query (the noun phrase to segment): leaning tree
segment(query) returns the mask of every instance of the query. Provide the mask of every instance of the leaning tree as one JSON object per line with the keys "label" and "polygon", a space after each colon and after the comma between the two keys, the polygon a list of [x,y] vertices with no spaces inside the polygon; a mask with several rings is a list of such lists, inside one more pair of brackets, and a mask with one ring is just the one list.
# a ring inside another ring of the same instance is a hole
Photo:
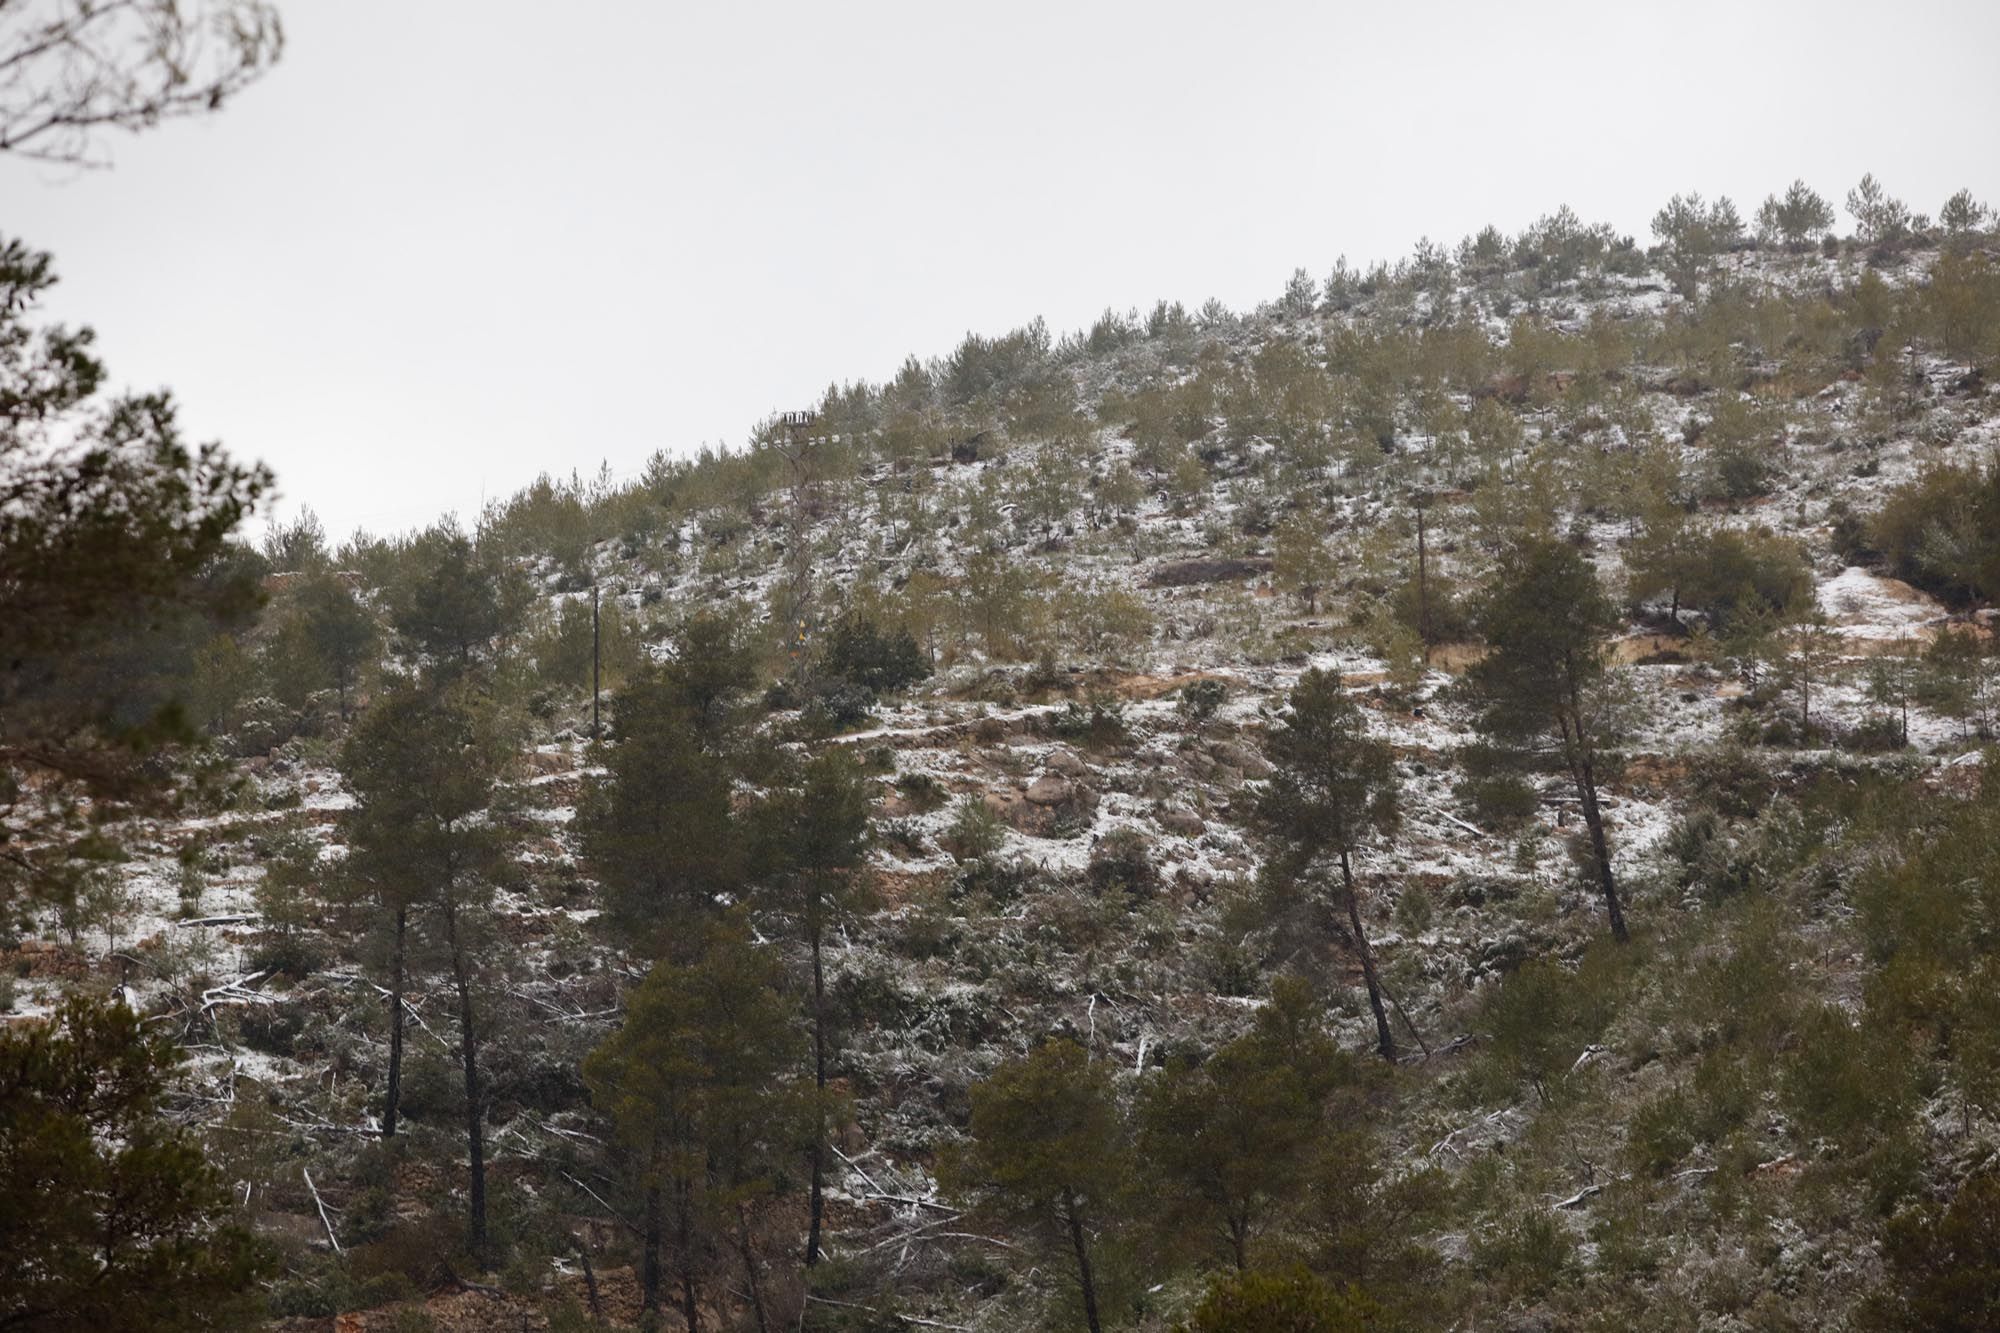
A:
{"label": "leaning tree", "polygon": [[1257,823],[1278,849],[1269,873],[1288,879],[1303,878],[1319,863],[1331,859],[1341,872],[1337,905],[1363,973],[1377,1029],[1377,1048],[1386,1060],[1396,1058],[1396,1046],[1387,1017],[1382,986],[1364,925],[1353,861],[1356,854],[1375,840],[1392,834],[1399,823],[1399,785],[1388,743],[1368,735],[1362,711],[1347,693],[1337,672],[1312,669],[1291,690],[1286,713],[1264,738],[1264,753],[1277,771],[1259,795],[1254,809]]}

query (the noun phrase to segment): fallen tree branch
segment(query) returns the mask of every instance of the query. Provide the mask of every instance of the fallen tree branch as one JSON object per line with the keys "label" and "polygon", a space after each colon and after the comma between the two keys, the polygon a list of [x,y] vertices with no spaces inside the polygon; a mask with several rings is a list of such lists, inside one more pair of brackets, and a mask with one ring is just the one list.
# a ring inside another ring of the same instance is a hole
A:
{"label": "fallen tree branch", "polygon": [[[971,1333],[969,1326],[956,1325],[904,1314],[895,1314],[895,1318],[902,1322],[919,1326],[949,1330],[959,1333]],[[874,1314],[882,1313],[878,1308],[837,1300],[808,1293],[805,1299],[809,1302]]]}
{"label": "fallen tree branch", "polygon": [[[424,1020],[419,1010],[411,1003],[409,993],[405,992],[401,1001],[401,1008],[417,1025],[424,1033],[448,1049],[452,1048],[452,1043],[447,1042],[434,1031]],[[392,993],[387,987],[357,977],[385,998],[391,997]]]}
{"label": "fallen tree branch", "polygon": [[827,1144],[837,1156],[851,1169],[872,1189],[882,1196],[887,1197],[883,1188],[871,1177],[849,1156],[836,1145]]}
{"label": "fallen tree branch", "polygon": [[506,1300],[505,1293],[493,1286],[469,1280],[458,1275],[455,1270],[447,1265],[443,1270],[446,1281],[459,1289],[478,1293],[499,1301]]}
{"label": "fallen tree branch", "polygon": [[1492,1124],[1496,1120],[1512,1114],[1515,1108],[1507,1107],[1494,1112],[1476,1121],[1452,1131],[1432,1146],[1426,1155],[1433,1156],[1444,1150],[1457,1151],[1452,1146],[1452,1141],[1462,1134],[1466,1134]]}
{"label": "fallen tree branch", "polygon": [[268,971],[260,971],[205,990],[201,995],[200,1014],[206,1016],[216,1007],[229,1004],[266,1005],[273,1002],[270,996],[258,991],[247,989],[251,984],[269,975]]}
{"label": "fallen tree branch", "polygon": [[1446,820],[1483,840],[1489,836],[1486,832],[1466,821],[1445,811],[1437,811],[1436,813]]}
{"label": "fallen tree branch", "polygon": [[595,1145],[601,1146],[606,1142],[602,1138],[580,1131],[562,1128],[551,1123],[545,1119],[523,1114],[520,1118],[528,1121],[541,1130],[570,1140],[585,1142]]}
{"label": "fallen tree branch", "polygon": [[933,1209],[949,1214],[953,1218],[964,1215],[947,1205],[915,1197],[879,1193],[861,1196],[868,1202],[888,1202]]}
{"label": "fallen tree branch", "polygon": [[302,1166],[302,1176],[313,1199],[326,1232],[333,1251],[337,1256],[343,1253],[342,1249],[326,1206],[310,1175],[309,1169]]}
{"label": "fallen tree branch", "polygon": [[624,1227],[635,1236],[642,1234],[641,1228],[630,1221],[586,1184],[566,1171],[561,1171],[562,1176],[598,1203],[615,1222]]}

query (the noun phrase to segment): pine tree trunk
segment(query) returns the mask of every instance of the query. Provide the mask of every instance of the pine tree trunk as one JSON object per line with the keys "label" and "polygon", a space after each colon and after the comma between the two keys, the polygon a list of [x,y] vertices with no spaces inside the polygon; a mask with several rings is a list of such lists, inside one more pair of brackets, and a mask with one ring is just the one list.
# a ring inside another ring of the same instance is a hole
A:
{"label": "pine tree trunk", "polygon": [[825,1121],[825,1092],[827,1080],[827,1066],[822,945],[822,930],[816,910],[809,910],[810,922],[809,929],[813,976],[813,1035],[816,1097],[815,1106],[815,1130],[810,1153],[809,1226],[805,1262],[809,1268],[819,1261],[824,1207],[824,1180],[827,1128]]}
{"label": "pine tree trunk", "polygon": [[1580,786],[1585,820],[1592,842],[1593,853],[1614,939],[1622,945],[1630,940],[1610,862],[1610,856],[1594,783],[1587,779]]}
{"label": "pine tree trunk", "polygon": [[1078,1263],[1081,1290],[1089,1333],[1101,1333],[1101,1325],[1087,1243],[1075,1199],[1066,1200],[1064,1210],[1075,1255]]}
{"label": "pine tree trunk", "polygon": [[1566,759],[1569,763],[1590,839],[1601,892],[1605,902],[1613,937],[1621,945],[1630,940],[1617,890],[1599,804],[1591,745],[1586,734],[1578,692],[1571,682],[1569,712],[1559,713],[1558,722]]}
{"label": "pine tree trunk", "polygon": [[1378,1051],[1384,1059],[1393,1062],[1397,1057],[1397,1051],[1385,1008],[1382,989],[1358,909],[1358,898],[1352,873],[1349,852],[1343,848],[1340,857],[1348,918],[1361,964],[1378,1033]]}
{"label": "pine tree trunk", "polygon": [[1428,591],[1427,550],[1424,511],[1420,505],[1417,509],[1417,529],[1419,562],[1418,577],[1419,605],[1419,636],[1424,649],[1425,661],[1428,665],[1432,638]]}
{"label": "pine tree trunk", "polygon": [[587,1244],[579,1240],[575,1242],[585,1280],[588,1306],[593,1322],[602,1326],[604,1322],[600,1291]]}
{"label": "pine tree trunk", "polygon": [[698,1289],[693,1268],[690,1262],[683,1261],[680,1274],[683,1318],[690,1333],[697,1333],[699,1328],[698,1301]]}
{"label": "pine tree trunk", "polygon": [[1581,748],[1573,770],[1584,819],[1590,837],[1602,895],[1605,901],[1613,937],[1620,944],[1629,943],[1629,937],[1611,865],[1590,755],[1587,748]]}
{"label": "pine tree trunk", "polygon": [[769,1324],[763,1297],[759,1270],[747,1218],[747,1210],[739,1202],[738,1209],[738,1241],[739,1253],[745,1269],[746,1282],[758,1333],[769,1333]]}
{"label": "pine tree trunk", "polygon": [[403,1050],[405,966],[405,945],[407,918],[407,906],[399,906],[396,912],[394,942],[392,957],[392,981],[390,999],[390,1048],[382,1134],[385,1139],[396,1136],[399,1113],[401,1068]]}
{"label": "pine tree trunk", "polygon": [[645,1196],[641,1267],[642,1311],[657,1311],[660,1307],[662,1268],[661,1258],[663,1237],[662,1201],[660,1187],[656,1183],[648,1186]]}
{"label": "pine tree trunk", "polygon": [[461,1054],[464,1076],[469,1166],[469,1245],[475,1259],[484,1268],[487,1263],[486,1191],[481,1082],[478,1069],[477,1046],[466,956],[456,929],[456,912],[448,907],[446,920],[459,1005],[461,1030]]}
{"label": "pine tree trunk", "polygon": [[692,1203],[687,1182],[683,1180],[676,1185],[677,1203],[677,1240],[679,1251],[679,1273],[682,1296],[683,1314],[689,1333],[697,1333],[699,1325],[697,1280],[693,1248]]}

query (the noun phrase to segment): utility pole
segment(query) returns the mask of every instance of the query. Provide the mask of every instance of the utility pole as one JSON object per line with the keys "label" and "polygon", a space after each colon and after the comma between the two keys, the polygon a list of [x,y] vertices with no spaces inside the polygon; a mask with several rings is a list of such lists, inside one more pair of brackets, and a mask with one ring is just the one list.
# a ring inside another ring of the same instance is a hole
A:
{"label": "utility pole", "polygon": [[1425,664],[1429,665],[1432,640],[1428,593],[1426,533],[1425,512],[1429,497],[1420,493],[1415,500],[1418,554],[1419,630]]}
{"label": "utility pole", "polygon": [[814,457],[819,440],[808,433],[818,419],[812,411],[792,411],[781,414],[779,421],[786,429],[790,447],[778,446],[791,467],[791,507],[788,549],[790,603],[795,625],[791,655],[795,672],[804,670],[810,629],[811,565],[806,537],[809,518],[807,507]]}
{"label": "utility pole", "polygon": [[591,737],[594,742],[600,738],[601,641],[601,629],[598,585],[592,584],[593,613],[593,660],[592,669],[593,685]]}

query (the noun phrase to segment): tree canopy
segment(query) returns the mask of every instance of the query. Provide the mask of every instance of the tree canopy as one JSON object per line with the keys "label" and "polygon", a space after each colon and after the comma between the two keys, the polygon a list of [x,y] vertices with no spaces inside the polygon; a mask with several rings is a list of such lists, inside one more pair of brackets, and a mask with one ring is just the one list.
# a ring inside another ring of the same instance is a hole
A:
{"label": "tree canopy", "polygon": [[211,114],[267,72],[283,51],[283,31],[275,8],[263,0],[18,0],[0,8],[0,152],[45,162],[101,166],[104,160],[101,137],[105,130],[140,131],[166,120]]}
{"label": "tree canopy", "polygon": [[270,1271],[270,1255],[232,1217],[231,1197],[195,1139],[173,1128],[157,1114],[168,1076],[182,1057],[164,1032],[147,1033],[129,1007],[78,996],[67,1000],[48,1022],[0,1026],[0,1245],[8,1276],[0,1284],[0,1328],[45,1331],[194,1330],[245,1325],[262,1312],[255,1283]]}

